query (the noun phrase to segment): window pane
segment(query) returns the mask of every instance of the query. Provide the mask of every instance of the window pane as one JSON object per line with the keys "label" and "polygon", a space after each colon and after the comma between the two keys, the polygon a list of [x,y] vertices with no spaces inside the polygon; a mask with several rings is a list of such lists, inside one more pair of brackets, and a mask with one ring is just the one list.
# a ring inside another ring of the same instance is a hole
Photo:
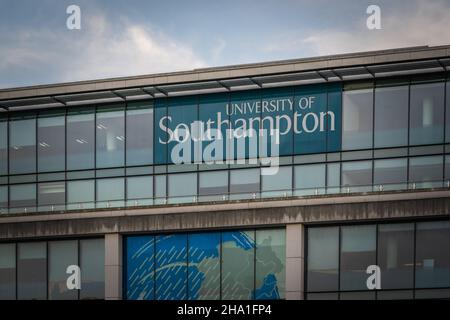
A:
{"label": "window pane", "polygon": [[187,299],[187,244],[187,234],[179,234],[175,235],[156,236],[156,253],[155,257],[156,265],[156,276],[155,295],[157,300],[183,300]]}
{"label": "window pane", "polygon": [[372,161],[356,161],[354,162],[346,162],[342,163],[342,185],[344,189],[350,188],[350,192],[359,191],[368,191],[372,189]]}
{"label": "window pane", "polygon": [[16,299],[16,263],[15,244],[0,244],[0,300],[12,300]]}
{"label": "window pane", "polygon": [[155,181],[155,204],[165,204],[166,196],[166,176],[164,175],[157,175],[154,177]]}
{"label": "window pane", "polygon": [[8,207],[8,187],[6,186],[0,186],[0,213],[3,213],[2,209],[7,209]]}
{"label": "window pane", "polygon": [[232,300],[253,299],[254,287],[254,249],[255,245],[254,240],[254,232],[250,231],[231,231],[222,233],[222,253],[223,257],[222,262],[222,300]]}
{"label": "window pane", "polygon": [[262,191],[264,196],[274,197],[279,196],[287,196],[291,195],[292,183],[292,166],[286,166],[282,167],[279,167],[277,173],[272,175],[261,175],[262,183]]}
{"label": "window pane", "polygon": [[230,170],[230,198],[235,199],[243,198],[247,198],[251,197],[253,193],[257,194],[259,192],[260,184],[260,169],[243,169],[239,170]]}
{"label": "window pane", "polygon": [[216,171],[212,172],[199,172],[199,184],[200,182],[199,191],[199,200],[205,201],[224,200],[224,198],[228,193],[228,171]]}
{"label": "window pane", "polygon": [[444,82],[432,83],[411,85],[410,117],[410,145],[416,145],[438,143],[443,142],[444,106]]}
{"label": "window pane", "polygon": [[105,286],[104,271],[105,266],[104,259],[105,256],[104,239],[91,239],[87,240],[80,240],[80,257],[81,279],[80,299],[104,299]]}
{"label": "window pane", "polygon": [[58,116],[56,117],[52,117],[38,118],[38,172],[61,171],[65,170],[65,116]]}
{"label": "window pane", "polygon": [[445,141],[448,142],[450,142],[450,81],[447,81],[446,84],[446,131],[446,137]]}
{"label": "window pane", "polygon": [[392,291],[378,291],[377,294],[377,300],[412,300],[413,298],[413,290],[394,290]]}
{"label": "window pane", "polygon": [[49,209],[44,207],[57,206],[53,208],[55,209],[60,206],[65,204],[65,182],[53,182],[51,183],[42,183],[38,184],[38,206],[44,206],[43,210],[44,209]]}
{"label": "window pane", "polygon": [[49,281],[48,285],[49,299],[52,300],[74,300],[78,299],[78,290],[68,290],[66,282],[69,275],[66,273],[67,267],[71,265],[78,265],[78,246],[77,241],[48,241],[48,247]]}
{"label": "window pane", "polygon": [[425,187],[441,186],[443,178],[443,156],[428,156],[426,157],[418,157],[410,158],[409,172],[409,176],[410,182],[415,183],[416,187],[427,188]]}
{"label": "window pane", "polygon": [[192,300],[202,300],[206,299],[211,300],[215,300],[220,299],[220,244],[221,234],[217,232],[213,233],[203,233],[189,234],[189,252],[188,261],[189,265],[188,270],[188,277],[189,299]]}
{"label": "window pane", "polygon": [[47,272],[46,249],[46,242],[35,242],[31,243],[18,243],[18,267],[17,272],[18,280],[18,300],[26,300],[37,299],[42,300],[47,299]]}
{"label": "window pane", "polygon": [[321,194],[325,194],[325,165],[321,164],[317,164],[313,165],[307,165],[295,166],[295,195]]}
{"label": "window pane", "polygon": [[182,202],[192,202],[194,197],[197,193],[197,173],[184,173],[182,174],[172,174],[168,176],[169,189],[169,201],[173,203]]}
{"label": "window pane", "polygon": [[414,242],[414,224],[410,223],[406,224],[383,224],[379,225],[378,244],[378,258],[377,263],[381,270],[381,289],[388,289],[413,288]]}
{"label": "window pane", "polygon": [[343,150],[372,148],[373,108],[373,89],[366,89],[362,90],[343,91],[343,113],[342,146]]}
{"label": "window pane", "polygon": [[154,293],[154,278],[155,266],[154,251],[155,237],[151,236],[134,236],[126,238],[126,263],[125,267],[126,271],[126,280],[125,278],[126,290],[125,295],[128,300],[152,300],[155,298]]}
{"label": "window pane", "polygon": [[143,176],[141,177],[131,177],[127,178],[127,197],[129,205],[138,205],[153,204],[153,176]]}
{"label": "window pane", "polygon": [[408,107],[409,93],[408,86],[398,86],[394,87],[375,88],[375,127],[374,131],[375,148],[407,145],[408,137]]}
{"label": "window pane", "polygon": [[369,265],[374,265],[376,262],[376,227],[373,225],[369,225],[365,226],[347,226],[341,228],[341,245],[340,268],[340,282],[341,290],[367,290],[366,282],[367,278],[366,270]]}
{"label": "window pane", "polygon": [[339,227],[326,227],[324,228],[309,228],[308,231],[307,284],[307,291],[331,291],[338,290],[338,278],[339,256]]}
{"label": "window pane", "polygon": [[100,109],[97,114],[96,135],[97,152],[96,163],[97,168],[124,166],[124,144],[125,140],[124,123],[124,113],[123,108],[118,107],[111,111],[106,111],[109,109]]}
{"label": "window pane", "polygon": [[9,154],[10,172],[11,174],[30,173],[36,171],[36,119],[27,119],[25,120],[15,120],[10,122],[9,129],[10,143]]}
{"label": "window pane", "polygon": [[307,296],[307,300],[338,300],[338,297],[339,293],[308,293]]}
{"label": "window pane", "polygon": [[131,166],[134,165],[138,165],[153,164],[153,108],[148,108],[148,105],[152,106],[152,103],[146,103],[147,107],[146,108],[140,107],[136,104],[129,105],[129,108],[135,108],[133,109],[128,109],[127,114],[126,137],[127,141],[126,145],[127,151],[127,165]]}
{"label": "window pane", "polygon": [[416,288],[450,287],[450,246],[444,244],[450,244],[450,222],[446,221],[438,221],[434,222],[425,222],[417,223],[416,248]]}
{"label": "window pane", "polygon": [[97,206],[100,207],[119,206],[123,204],[124,196],[124,178],[114,178],[110,179],[97,179]]}
{"label": "window pane", "polygon": [[85,109],[76,113],[68,114],[67,119],[67,170],[71,170],[90,169],[95,167],[95,122],[95,116],[94,109]]}
{"label": "window pane", "polygon": [[383,188],[379,191],[386,190],[392,190],[406,187],[407,177],[407,159],[405,158],[403,159],[397,159],[375,160],[374,163],[374,184],[377,188],[380,184]]}
{"label": "window pane", "polygon": [[0,175],[4,175],[8,174],[8,123],[2,119],[0,117]]}
{"label": "window pane", "polygon": [[10,207],[18,207],[23,208],[28,207],[28,208],[36,206],[36,184],[24,184],[22,185],[10,185]]}
{"label": "window pane", "polygon": [[83,180],[81,181],[67,181],[67,200],[69,208],[75,209],[76,208],[92,208],[95,200],[95,180]]}
{"label": "window pane", "polygon": [[267,230],[256,230],[256,243],[255,290],[255,299],[265,300],[282,299],[284,298],[285,288],[285,272],[286,250],[286,244],[285,229],[269,229]]}
{"label": "window pane", "polygon": [[375,292],[341,292],[340,295],[340,300],[375,300]]}
{"label": "window pane", "polygon": [[339,163],[329,163],[331,164],[327,164],[327,193],[338,193],[340,190],[340,174],[341,164]]}

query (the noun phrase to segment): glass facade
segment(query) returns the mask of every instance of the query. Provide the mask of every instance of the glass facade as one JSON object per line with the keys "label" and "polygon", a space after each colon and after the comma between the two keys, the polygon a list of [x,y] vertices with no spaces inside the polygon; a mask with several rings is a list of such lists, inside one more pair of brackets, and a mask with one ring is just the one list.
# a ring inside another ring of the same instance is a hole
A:
{"label": "glass facade", "polygon": [[194,233],[184,233],[160,235],[129,236],[125,238],[125,252],[124,257],[126,298],[132,300],[162,300],[185,299],[191,300],[216,299],[283,299],[285,288],[285,229],[259,229],[257,230],[221,231]]}
{"label": "glass facade", "polygon": [[[66,240],[38,241],[34,242],[0,243],[0,300],[66,300],[89,299],[104,299],[105,284],[104,267],[104,257],[105,253],[104,240],[100,239]],[[69,276],[66,269],[73,264],[79,266],[81,271],[81,290],[69,290],[66,283]]]}
{"label": "glass facade", "polygon": [[[438,245],[450,242],[450,223],[446,221],[427,221],[423,222],[404,222],[315,227],[307,228],[307,258],[306,283],[307,299],[342,299],[395,299],[450,298],[450,265],[449,261],[450,253],[446,246]],[[368,277],[367,268],[376,264],[380,269],[380,289],[370,290],[367,286]]]}

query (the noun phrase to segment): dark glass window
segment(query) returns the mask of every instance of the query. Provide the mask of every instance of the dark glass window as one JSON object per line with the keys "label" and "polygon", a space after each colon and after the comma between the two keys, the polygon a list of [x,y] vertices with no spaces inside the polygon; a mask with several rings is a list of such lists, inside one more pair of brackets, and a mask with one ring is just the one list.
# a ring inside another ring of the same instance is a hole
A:
{"label": "dark glass window", "polygon": [[307,291],[337,291],[338,289],[339,276],[338,272],[339,266],[339,227],[325,227],[321,228],[309,228],[308,231],[307,283]]}
{"label": "dark glass window", "polygon": [[48,242],[48,266],[49,270],[48,291],[48,298],[51,300],[78,300],[78,290],[68,290],[66,282],[69,276],[66,272],[68,267],[72,265],[78,265],[78,245],[76,240],[71,240],[67,241],[52,241]]}
{"label": "dark glass window", "polygon": [[104,239],[88,239],[84,240],[80,240],[80,256],[81,282],[80,299],[104,299],[105,285],[105,276],[104,272],[105,266],[105,250]]}
{"label": "dark glass window", "polygon": [[33,242],[31,243],[19,243],[18,246],[17,284],[18,296],[18,300],[43,300],[47,299],[47,259],[46,242]]}
{"label": "dark glass window", "polygon": [[4,209],[8,208],[8,186],[0,186],[0,207],[0,212],[3,213],[3,211],[1,211],[1,209]]}
{"label": "dark glass window", "polygon": [[411,85],[410,102],[410,145],[417,145],[439,143],[443,143],[444,125],[444,82],[435,83],[417,84]]}
{"label": "dark glass window", "polygon": [[406,157],[401,159],[394,159],[374,160],[374,183],[375,187],[381,187],[380,191],[385,190],[392,190],[405,188],[407,180],[407,161]]}
{"label": "dark glass window", "polygon": [[375,119],[374,138],[375,148],[398,146],[407,145],[408,139],[408,110],[409,90],[408,86],[396,86],[394,87],[386,87],[376,88],[375,93]]}
{"label": "dark glass window", "polygon": [[127,141],[126,146],[127,149],[126,160],[128,166],[151,164],[153,163],[153,112],[152,103],[136,103],[134,104],[130,104],[126,113],[126,137]]}
{"label": "dark glass window", "polygon": [[377,263],[381,270],[381,288],[386,289],[413,288],[414,242],[414,224],[410,223],[404,224],[385,224],[379,225],[378,234],[378,258]]}
{"label": "dark glass window", "polygon": [[450,287],[450,245],[450,222],[446,221],[437,221],[435,222],[425,222],[417,223],[416,248],[416,288],[422,288],[445,287]]}
{"label": "dark glass window", "polygon": [[90,169],[95,167],[95,110],[92,108],[84,108],[81,110],[74,110],[68,113],[67,118],[67,170],[71,170]]}
{"label": "dark glass window", "polygon": [[124,156],[125,136],[124,127],[124,108],[120,105],[115,107],[105,107],[98,110],[96,124],[96,142],[97,146],[96,163],[97,168],[118,167],[123,166],[125,157]]}
{"label": "dark glass window", "polygon": [[43,210],[50,209],[47,207],[52,207],[56,210],[59,206],[63,207],[65,203],[65,182],[52,182],[50,183],[42,183],[38,184],[38,204]]}
{"label": "dark glass window", "polygon": [[23,208],[31,208],[36,206],[36,184],[23,184],[21,185],[10,185],[10,207]]}
{"label": "dark glass window", "polygon": [[445,131],[446,133],[446,137],[445,141],[448,142],[450,142],[450,81],[447,81],[446,84],[446,127]]}
{"label": "dark glass window", "polygon": [[372,148],[373,110],[373,89],[363,89],[361,90],[355,90],[343,91],[343,111],[342,146],[343,150],[361,149]]}
{"label": "dark glass window", "polygon": [[0,244],[0,300],[12,300],[16,299],[16,248],[15,244]]}
{"label": "dark glass window", "polygon": [[8,174],[8,125],[7,121],[1,118],[0,119],[0,175],[4,175]]}
{"label": "dark glass window", "polygon": [[344,189],[349,188],[350,192],[359,191],[368,191],[372,189],[372,161],[354,161],[352,162],[346,162],[342,163],[342,185]]}
{"label": "dark glass window", "polygon": [[363,226],[346,226],[341,228],[341,240],[340,263],[340,290],[367,290],[366,282],[367,278],[366,270],[368,266],[376,264],[376,225],[365,225]]}
{"label": "dark glass window", "polygon": [[9,155],[10,173],[12,174],[31,173],[36,171],[36,119],[24,119],[22,120],[16,120],[10,121],[9,128],[9,137],[10,141],[9,150]]}
{"label": "dark glass window", "polygon": [[65,170],[65,116],[52,116],[49,114],[45,114],[38,118],[38,172],[61,171]]}
{"label": "dark glass window", "polygon": [[418,157],[410,158],[409,169],[409,179],[411,183],[415,183],[416,187],[425,188],[430,187],[441,186],[443,178],[443,156],[426,156],[424,157]]}

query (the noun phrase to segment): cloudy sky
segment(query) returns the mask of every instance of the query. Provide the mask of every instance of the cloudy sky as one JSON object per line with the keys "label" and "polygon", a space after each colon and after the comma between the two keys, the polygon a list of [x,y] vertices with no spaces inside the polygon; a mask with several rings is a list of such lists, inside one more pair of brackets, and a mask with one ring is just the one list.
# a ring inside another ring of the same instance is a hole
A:
{"label": "cloudy sky", "polygon": [[[450,0],[222,0],[69,0],[0,0],[0,88],[115,77],[184,70],[205,67],[307,57],[321,55],[422,45],[437,45],[450,44]],[[381,7],[381,30],[369,30],[366,26],[366,9],[371,3]],[[78,5],[81,10],[81,30],[69,30],[66,26],[67,15],[66,8],[72,4]]]}

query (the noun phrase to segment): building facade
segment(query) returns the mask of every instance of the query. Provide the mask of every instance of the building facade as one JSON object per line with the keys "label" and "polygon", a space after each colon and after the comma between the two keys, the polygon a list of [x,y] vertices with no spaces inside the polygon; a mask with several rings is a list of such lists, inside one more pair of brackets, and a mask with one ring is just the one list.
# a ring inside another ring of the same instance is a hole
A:
{"label": "building facade", "polygon": [[[407,48],[142,76],[0,90],[0,299],[109,299],[186,300],[215,299],[405,299],[450,298],[450,46]],[[81,289],[68,289],[69,266],[80,267]],[[379,284],[371,287],[371,268],[375,268]]]}

